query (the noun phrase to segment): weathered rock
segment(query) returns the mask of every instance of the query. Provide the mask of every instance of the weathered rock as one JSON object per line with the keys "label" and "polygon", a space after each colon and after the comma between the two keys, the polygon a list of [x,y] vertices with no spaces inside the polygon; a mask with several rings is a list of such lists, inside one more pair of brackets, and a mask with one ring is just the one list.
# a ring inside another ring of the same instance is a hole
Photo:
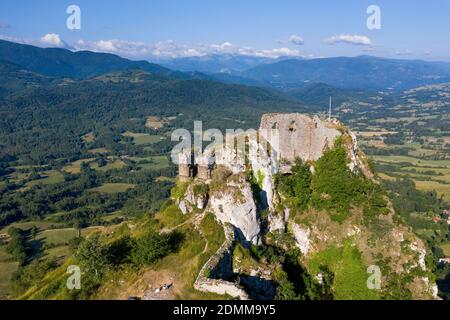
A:
{"label": "weathered rock", "polygon": [[180,211],[184,214],[187,214],[189,211],[186,205],[186,202],[183,200],[182,199],[179,203],[179,207]]}
{"label": "weathered rock", "polygon": [[263,207],[266,208],[266,207],[273,211],[275,206],[274,201],[275,188],[274,183],[274,176],[278,171],[277,161],[273,156],[268,154],[266,147],[259,142],[255,140],[249,140],[249,153],[248,157],[252,168],[253,173],[261,189],[260,197]]}
{"label": "weathered rock", "polygon": [[207,196],[202,194],[195,195],[194,191],[195,183],[193,183],[188,186],[184,195],[183,199],[178,202],[178,206],[181,212],[184,214],[190,213],[195,208],[202,210],[205,208],[207,201]]}
{"label": "weathered rock", "polygon": [[309,253],[311,245],[310,242],[310,234],[311,232],[309,228],[303,228],[295,223],[292,223],[291,228],[292,228],[292,232],[296,241],[297,246],[304,255],[306,255]]}
{"label": "weathered rock", "polygon": [[260,227],[258,219],[257,210],[250,185],[242,178],[238,183],[227,182],[227,186],[224,190],[215,192],[210,195],[209,208],[222,223],[228,223],[234,226],[238,232],[242,234],[246,240],[255,244],[258,243],[260,231]]}
{"label": "weathered rock", "polygon": [[[336,128],[336,124],[330,122],[324,121],[317,117],[311,117],[296,113],[291,114],[267,114],[262,117],[260,129],[264,129],[261,133],[270,143],[278,154],[280,159],[285,159],[292,162],[297,158],[307,161],[311,160],[316,161],[322,156],[325,148],[332,148],[337,137],[341,136],[341,132]],[[273,141],[278,138],[271,136],[265,136],[265,130],[270,130],[273,129],[279,129],[279,141]]]}
{"label": "weathered rock", "polygon": [[269,223],[269,231],[273,233],[279,231],[283,232],[286,230],[288,221],[289,220],[290,210],[291,209],[287,208],[281,213],[269,213],[268,219]]}

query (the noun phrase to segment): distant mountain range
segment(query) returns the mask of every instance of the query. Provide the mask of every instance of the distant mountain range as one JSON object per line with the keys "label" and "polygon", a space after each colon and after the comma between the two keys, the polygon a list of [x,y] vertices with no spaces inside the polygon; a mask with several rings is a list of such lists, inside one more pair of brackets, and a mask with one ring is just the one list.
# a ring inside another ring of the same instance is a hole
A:
{"label": "distant mountain range", "polygon": [[38,74],[49,77],[83,79],[95,77],[106,73],[139,69],[152,74],[164,75],[183,80],[193,79],[208,80],[241,85],[267,87],[287,92],[307,87],[314,84],[321,84],[343,89],[386,90],[399,90],[432,84],[450,82],[450,62],[431,62],[416,60],[404,60],[380,58],[369,56],[308,59],[289,59],[285,57],[275,59],[234,55],[216,55],[175,59],[160,61],[164,66],[146,61],[134,61],[111,54],[85,51],[75,52],[65,49],[50,48],[46,49],[0,40],[0,60]]}
{"label": "distant mountain range", "polygon": [[260,65],[278,62],[288,59],[288,57],[281,57],[276,59],[263,57],[250,56],[230,54],[225,54],[221,55],[216,54],[204,56],[176,58],[172,59],[154,60],[153,62],[158,63],[168,68],[185,72],[190,72],[194,71],[212,74],[232,74],[239,73]]}
{"label": "distant mountain range", "polygon": [[300,88],[297,88],[286,91],[287,94],[296,99],[309,106],[321,107],[326,110],[326,106],[328,106],[330,97],[332,97],[332,101],[333,105],[339,105],[344,102],[359,101],[368,101],[372,97],[378,95],[374,92],[369,90],[355,89],[345,89],[333,87],[333,86],[321,83],[313,83]]}
{"label": "distant mountain range", "polygon": [[308,60],[285,60],[277,63],[261,65],[243,72],[238,76],[263,83],[269,86],[285,90],[304,86],[311,83],[322,83],[342,88],[375,89],[381,90],[394,89],[404,89],[429,84],[446,82],[450,81],[450,63],[421,61],[417,60],[400,60],[380,58],[368,56],[360,56],[355,58],[345,57],[316,59]]}
{"label": "distant mountain range", "polygon": [[308,59],[282,57],[278,59],[237,55],[211,55],[209,56],[182,58],[160,61],[164,66],[175,70],[186,71],[196,71],[208,74],[216,80],[228,83],[233,83],[245,85],[270,87],[285,91],[293,89],[306,87],[315,83],[320,83],[342,88],[379,90],[406,89],[423,85],[446,82],[450,81],[450,63],[442,62],[432,62],[416,60],[405,60],[381,58],[369,56]]}

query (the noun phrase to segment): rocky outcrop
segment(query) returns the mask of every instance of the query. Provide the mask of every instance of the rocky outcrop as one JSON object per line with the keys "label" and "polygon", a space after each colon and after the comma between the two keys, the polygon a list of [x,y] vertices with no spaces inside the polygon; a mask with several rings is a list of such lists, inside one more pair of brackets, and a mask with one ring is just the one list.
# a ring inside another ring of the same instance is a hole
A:
{"label": "rocky outcrop", "polygon": [[269,213],[268,218],[269,226],[268,224],[269,232],[275,233],[273,232],[285,232],[287,227],[290,214],[290,210],[289,208],[285,208],[282,213],[270,212]]}
{"label": "rocky outcrop", "polygon": [[250,185],[243,177],[239,177],[236,182],[231,179],[227,181],[225,187],[220,190],[213,191],[210,195],[208,210],[212,211],[218,220],[223,224],[228,223],[235,227],[238,237],[241,236],[247,241],[257,244],[259,240],[260,228],[258,217],[257,209]]}
{"label": "rocky outcrop", "polygon": [[311,244],[310,236],[311,232],[312,231],[308,228],[303,228],[297,224],[296,223],[292,223],[291,227],[292,229],[292,233],[296,241],[296,244],[298,248],[299,248],[303,255],[307,256],[310,250]]}
{"label": "rocky outcrop", "polygon": [[195,187],[199,183],[192,183],[187,186],[186,190],[182,199],[177,199],[178,206],[181,212],[184,214],[192,213],[191,212],[196,209],[199,210],[203,210],[207,203],[207,194],[195,194]]}
{"label": "rocky outcrop", "polygon": [[260,198],[263,209],[268,208],[272,211],[275,209],[274,199],[275,193],[274,176],[278,171],[278,167],[277,160],[273,154],[267,150],[265,143],[261,144],[259,141],[253,140],[249,140],[249,150],[248,159],[252,169],[252,171],[261,190],[260,193]]}
{"label": "rocky outcrop", "polygon": [[[369,226],[363,222],[365,217],[362,208],[352,208],[343,222],[331,219],[332,212],[313,209],[296,212],[295,206],[289,209],[290,205],[276,187],[275,178],[277,174],[290,174],[295,160],[299,158],[308,164],[313,175],[315,174],[315,161],[319,160],[327,149],[332,149],[339,137],[347,152],[349,170],[357,175],[361,173],[368,179],[374,178],[364,154],[359,150],[356,136],[337,121],[323,121],[318,118],[295,113],[293,114],[269,114],[263,116],[259,132],[251,134],[241,133],[229,140],[245,141],[245,146],[241,148],[228,144],[208,155],[204,155],[202,164],[206,171],[191,178],[183,198],[178,201],[180,210],[184,213],[195,211],[208,211],[213,213],[218,221],[226,228],[232,230],[221,248],[205,265],[199,275],[195,284],[197,290],[229,295],[236,298],[246,299],[250,296],[235,282],[209,278],[210,273],[217,265],[222,266],[221,257],[232,255],[230,249],[234,240],[244,243],[259,244],[266,225],[261,225],[259,214],[267,211],[267,229],[281,247],[290,249],[297,247],[301,252],[302,263],[308,268],[308,263],[316,253],[332,248],[340,248],[343,244],[348,242],[360,252],[363,266],[373,265],[384,259],[389,262],[389,268],[397,275],[402,276],[420,270],[420,276],[416,276],[411,284],[414,298],[426,298],[436,294],[435,286],[426,275],[428,271],[425,262],[426,249],[423,243],[405,227],[395,222],[392,206],[388,203],[389,214],[381,215],[374,226]],[[271,279],[250,272],[242,283],[251,288],[263,288],[262,291],[268,291],[272,286]],[[208,185],[207,194],[196,194],[195,190],[205,188],[194,188],[199,183]],[[218,175],[219,169],[223,169],[228,173]],[[385,281],[389,275],[383,275]],[[287,231],[287,235],[279,235]],[[190,173],[185,169],[184,174]]]}

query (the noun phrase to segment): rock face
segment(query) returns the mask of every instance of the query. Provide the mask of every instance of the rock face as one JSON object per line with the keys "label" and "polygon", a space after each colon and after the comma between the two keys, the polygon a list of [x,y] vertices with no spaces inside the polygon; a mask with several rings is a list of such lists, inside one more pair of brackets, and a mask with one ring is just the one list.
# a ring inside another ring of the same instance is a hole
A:
{"label": "rock face", "polygon": [[249,150],[248,159],[252,169],[252,172],[256,175],[256,179],[261,189],[260,197],[263,208],[269,208],[270,210],[274,210],[274,194],[275,196],[274,176],[278,171],[278,164],[273,154],[268,154],[267,150],[259,143],[255,140],[249,140]]}
{"label": "rock face", "polygon": [[274,233],[287,231],[288,223],[290,215],[290,211],[292,211],[288,208],[283,208],[282,212],[279,212],[269,211],[268,220],[269,225],[268,226],[269,232]]}
{"label": "rock face", "polygon": [[281,159],[291,162],[298,158],[304,161],[316,161],[322,156],[325,149],[333,147],[335,139],[341,135],[341,132],[337,129],[335,124],[330,122],[324,121],[317,117],[311,117],[300,114],[267,114],[262,117],[260,129],[268,130],[279,129],[279,141],[274,141],[275,137],[265,136],[265,137],[275,149]]}
{"label": "rock face", "polygon": [[243,236],[244,240],[257,244],[259,240],[260,228],[257,210],[250,184],[242,179],[236,183],[228,182],[223,190],[213,192],[210,196],[209,207],[208,209],[213,212],[219,221],[223,223],[228,223],[235,227],[238,236]]}
{"label": "rock face", "polygon": [[[192,212],[195,208],[199,210],[203,210],[205,208],[207,201],[206,195],[200,194],[195,194],[194,189],[194,188],[196,184],[194,183],[195,184],[190,184],[187,188],[185,192],[182,200],[177,200],[179,209],[183,214],[187,214]],[[181,181],[185,181],[187,180],[181,179]]]}
{"label": "rock face", "polygon": [[298,225],[294,223],[292,223],[292,232],[296,241],[296,245],[305,256],[309,253],[311,244],[310,243],[310,233],[311,233],[309,228],[303,228]]}

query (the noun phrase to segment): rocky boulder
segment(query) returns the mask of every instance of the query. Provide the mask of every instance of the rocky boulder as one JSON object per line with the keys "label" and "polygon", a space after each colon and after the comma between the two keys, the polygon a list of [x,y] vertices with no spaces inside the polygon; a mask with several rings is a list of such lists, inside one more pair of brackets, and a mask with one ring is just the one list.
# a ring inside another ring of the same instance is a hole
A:
{"label": "rocky boulder", "polygon": [[208,210],[212,211],[220,222],[224,224],[229,223],[234,227],[238,235],[241,235],[245,240],[255,244],[259,243],[260,227],[256,205],[253,196],[250,184],[242,177],[233,182],[233,179],[229,179],[221,190],[216,190],[211,192],[209,201]]}

